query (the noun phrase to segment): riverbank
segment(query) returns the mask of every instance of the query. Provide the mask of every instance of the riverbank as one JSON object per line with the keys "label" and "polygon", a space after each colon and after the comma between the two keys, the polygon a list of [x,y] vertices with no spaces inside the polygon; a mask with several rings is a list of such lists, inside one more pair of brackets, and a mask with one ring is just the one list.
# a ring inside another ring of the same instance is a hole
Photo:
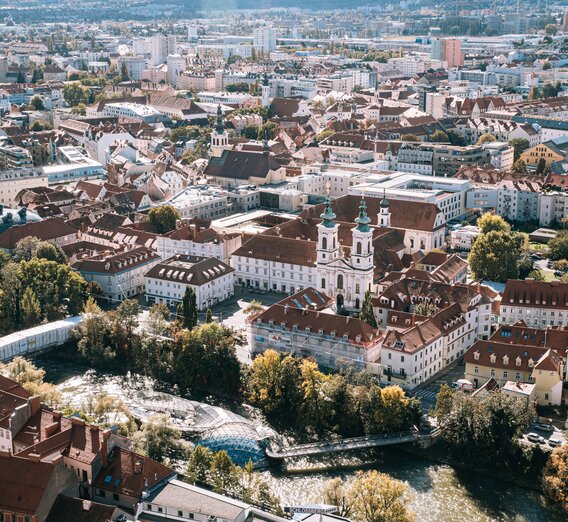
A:
{"label": "riverbank", "polygon": [[[388,450],[333,455],[296,461],[283,468],[274,468],[261,473],[285,505],[321,501],[324,483],[329,479],[339,477],[348,482],[355,478],[357,471],[364,469],[376,469],[409,484],[415,497],[412,507],[420,522],[461,522],[465,520],[485,522],[499,521],[524,522],[559,522],[566,519],[547,504],[546,499],[535,490],[535,485],[491,475],[451,463],[439,450],[406,451],[392,448]],[[117,372],[101,372],[67,358],[61,352],[59,357],[43,356],[36,362],[47,370],[47,380],[62,383],[72,378],[74,395],[81,396],[109,388],[119,397],[123,394],[137,394],[131,382],[138,381],[141,385],[144,378],[133,375],[127,377]],[[259,411],[230,404],[213,397],[202,397],[204,401],[244,411],[256,422],[267,422]],[[293,435],[289,430],[284,436],[289,444],[295,442]],[[145,381],[149,387],[159,387],[159,382]],[[172,393],[176,390],[166,390]]]}

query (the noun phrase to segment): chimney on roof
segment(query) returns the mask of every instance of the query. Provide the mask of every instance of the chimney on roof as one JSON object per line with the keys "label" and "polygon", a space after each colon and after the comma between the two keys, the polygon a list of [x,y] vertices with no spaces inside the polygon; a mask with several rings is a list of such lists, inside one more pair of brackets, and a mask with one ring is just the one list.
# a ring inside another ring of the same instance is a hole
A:
{"label": "chimney on roof", "polygon": [[94,425],[90,425],[91,443],[91,450],[93,454],[98,454],[99,450],[100,450],[100,446],[99,427]]}
{"label": "chimney on roof", "polygon": [[105,467],[108,463],[108,441],[112,433],[111,430],[105,430],[102,435],[103,435],[103,440],[101,446],[101,451],[102,463]]}

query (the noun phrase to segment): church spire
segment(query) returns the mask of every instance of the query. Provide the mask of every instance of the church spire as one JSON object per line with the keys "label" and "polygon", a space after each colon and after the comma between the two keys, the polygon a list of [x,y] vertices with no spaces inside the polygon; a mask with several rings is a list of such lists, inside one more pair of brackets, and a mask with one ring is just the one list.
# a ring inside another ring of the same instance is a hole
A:
{"label": "church spire", "polygon": [[224,130],[224,126],[223,117],[221,106],[219,103],[217,109],[216,126],[216,130],[217,134],[223,134]]}
{"label": "church spire", "polygon": [[367,213],[367,207],[365,199],[363,194],[360,204],[359,209],[359,214],[355,221],[357,224],[357,230],[361,232],[368,232],[371,230],[369,224],[371,221]]}
{"label": "church spire", "polygon": [[333,211],[331,205],[331,199],[329,191],[329,185],[327,188],[327,192],[325,208],[324,212],[319,217],[323,220],[322,225],[328,228],[332,228],[336,226],[334,219],[336,218],[336,214]]}

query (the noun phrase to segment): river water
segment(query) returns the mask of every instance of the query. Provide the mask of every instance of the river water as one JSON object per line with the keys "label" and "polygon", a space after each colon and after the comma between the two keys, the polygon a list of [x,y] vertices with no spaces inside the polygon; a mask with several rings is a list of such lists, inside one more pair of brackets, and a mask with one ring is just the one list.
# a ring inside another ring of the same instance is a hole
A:
{"label": "river water", "polygon": [[[376,469],[408,484],[413,497],[412,508],[419,522],[487,522],[491,521],[548,522],[565,521],[566,517],[546,506],[544,498],[536,492],[473,472],[462,471],[447,465],[437,464],[399,450],[390,449],[377,452],[354,455],[339,455],[289,463],[286,468],[262,472],[264,479],[270,483],[274,492],[280,497],[283,505],[293,505],[322,502],[321,491],[326,481],[338,476],[347,483],[353,480],[358,469]],[[89,394],[104,390],[120,397],[127,393],[132,397],[132,378],[96,372],[69,362],[53,360],[45,356],[35,360],[36,364],[46,369],[46,380],[56,383],[63,393],[64,401],[79,406]],[[145,384],[151,388],[152,383],[146,379]],[[243,414],[243,408],[237,408],[239,413]]]}

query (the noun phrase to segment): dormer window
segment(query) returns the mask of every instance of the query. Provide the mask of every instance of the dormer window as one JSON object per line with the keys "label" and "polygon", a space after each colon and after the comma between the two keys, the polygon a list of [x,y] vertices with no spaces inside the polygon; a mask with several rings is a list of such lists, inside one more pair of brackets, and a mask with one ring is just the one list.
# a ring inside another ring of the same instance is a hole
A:
{"label": "dormer window", "polygon": [[509,362],[509,358],[506,354],[503,358],[503,363],[504,365],[508,365]]}
{"label": "dormer window", "polygon": [[479,360],[480,356],[480,352],[479,351],[475,351],[474,354],[474,360]]}
{"label": "dormer window", "polygon": [[319,336],[320,335],[323,335],[324,332],[323,329],[320,328],[318,331]]}
{"label": "dormer window", "polygon": [[528,361],[528,365],[530,368],[534,367],[534,361],[531,357]]}
{"label": "dormer window", "polygon": [[490,359],[491,363],[495,363],[496,361],[496,355],[494,354],[493,353],[490,357]]}
{"label": "dormer window", "polygon": [[516,366],[521,366],[521,359],[522,358],[518,357],[516,359]]}

